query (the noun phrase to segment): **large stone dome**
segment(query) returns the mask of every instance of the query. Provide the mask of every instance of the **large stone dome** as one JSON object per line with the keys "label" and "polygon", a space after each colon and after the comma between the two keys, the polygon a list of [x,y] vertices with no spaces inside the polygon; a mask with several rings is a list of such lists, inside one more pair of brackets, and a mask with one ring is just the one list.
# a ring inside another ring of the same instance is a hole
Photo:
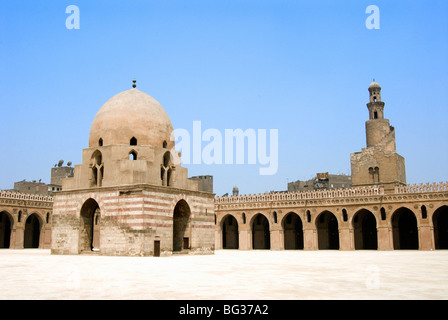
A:
{"label": "large stone dome", "polygon": [[131,139],[135,138],[137,145],[156,146],[170,148],[174,147],[174,141],[170,141],[170,137],[173,131],[172,124],[168,115],[161,105],[154,98],[143,92],[134,88],[115,95],[104,104],[95,117],[91,127],[89,139],[89,147],[130,144]]}

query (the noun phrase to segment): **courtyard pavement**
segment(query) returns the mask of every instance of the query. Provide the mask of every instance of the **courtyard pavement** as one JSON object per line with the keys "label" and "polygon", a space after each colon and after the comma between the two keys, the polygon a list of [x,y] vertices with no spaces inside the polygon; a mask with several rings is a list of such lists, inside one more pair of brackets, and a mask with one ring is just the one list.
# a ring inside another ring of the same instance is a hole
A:
{"label": "courtyard pavement", "polygon": [[419,299],[448,299],[448,251],[262,251],[217,250],[214,255],[177,255],[166,257],[114,257],[87,255],[75,256],[51,255],[49,250],[33,249],[16,250],[0,249],[0,300],[40,299],[59,300],[125,299],[190,300],[272,300],[335,299],[339,300],[354,299],[391,299],[396,300]]}

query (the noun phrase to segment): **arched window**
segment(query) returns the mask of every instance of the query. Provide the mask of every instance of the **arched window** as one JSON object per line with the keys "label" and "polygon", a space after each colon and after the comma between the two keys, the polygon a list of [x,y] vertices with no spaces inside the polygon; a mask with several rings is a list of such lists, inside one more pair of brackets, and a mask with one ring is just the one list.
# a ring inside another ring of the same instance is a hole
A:
{"label": "arched window", "polygon": [[137,139],[134,137],[133,136],[130,140],[130,145],[137,145]]}
{"label": "arched window", "polygon": [[22,216],[22,211],[19,211],[18,216],[18,222],[21,222]]}
{"label": "arched window", "polygon": [[346,222],[348,219],[348,217],[346,209],[345,208],[343,209],[342,210],[343,221]]}
{"label": "arched window", "polygon": [[165,141],[163,141],[163,148],[166,148],[167,146],[167,142]]}
{"label": "arched window", "polygon": [[379,169],[378,167],[372,168],[374,167],[371,167],[367,170],[369,170],[369,174],[371,178],[371,182],[375,184],[380,182],[379,175]]}
{"label": "arched window", "polygon": [[171,186],[171,180],[172,170],[170,169],[168,169],[167,174],[167,179],[166,184],[167,186]]}
{"label": "arched window", "polygon": [[274,223],[277,223],[277,212],[274,211],[273,214]]}
{"label": "arched window", "polygon": [[46,217],[46,223],[48,224],[50,221],[50,214],[51,213],[47,212]]}
{"label": "arched window", "polygon": [[103,146],[103,140],[101,137],[98,142],[99,147],[100,146]]}
{"label": "arched window", "polygon": [[129,160],[137,160],[137,152],[133,150],[129,153]]}
{"label": "arched window", "polygon": [[243,224],[246,224],[246,216],[244,212],[243,211],[242,216]]}
{"label": "arched window", "polygon": [[308,223],[311,222],[311,217],[310,210],[307,210],[306,213],[306,219]]}
{"label": "arched window", "polygon": [[381,216],[381,220],[384,220],[382,221],[386,220],[386,212],[383,206],[380,210]]}
{"label": "arched window", "polygon": [[427,213],[426,206],[424,205],[422,205],[421,210],[422,219],[426,219],[427,217]]}
{"label": "arched window", "polygon": [[98,187],[102,186],[102,182],[104,174],[104,168],[102,160],[102,156],[101,151],[97,150],[92,154],[90,168],[91,166],[91,174],[89,178],[91,186],[92,187]]}
{"label": "arched window", "polygon": [[175,169],[171,162],[171,156],[169,151],[167,151],[163,156],[161,167],[161,174],[162,186],[172,186],[175,179],[174,176],[174,171]]}
{"label": "arched window", "polygon": [[170,162],[170,152],[166,152],[163,157],[163,165],[164,167],[168,167]]}

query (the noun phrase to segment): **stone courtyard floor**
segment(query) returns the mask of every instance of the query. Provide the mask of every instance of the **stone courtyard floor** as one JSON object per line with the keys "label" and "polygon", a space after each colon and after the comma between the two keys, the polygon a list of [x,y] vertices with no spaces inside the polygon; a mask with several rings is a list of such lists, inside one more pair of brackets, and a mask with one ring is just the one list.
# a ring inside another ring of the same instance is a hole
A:
{"label": "stone courtyard floor", "polygon": [[448,299],[448,251],[257,251],[219,250],[213,255],[177,255],[166,257],[114,257],[89,255],[73,256],[51,255],[49,250],[33,249],[18,250],[0,249],[0,300],[40,299],[59,300],[71,299],[80,300],[139,299],[176,300],[283,300],[324,299],[332,300],[361,299],[405,300],[412,299]]}

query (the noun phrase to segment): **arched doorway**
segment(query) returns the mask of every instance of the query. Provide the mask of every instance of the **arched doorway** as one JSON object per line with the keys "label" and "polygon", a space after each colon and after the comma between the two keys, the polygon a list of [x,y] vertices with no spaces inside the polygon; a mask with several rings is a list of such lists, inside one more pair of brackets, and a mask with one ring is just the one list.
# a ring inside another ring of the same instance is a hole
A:
{"label": "arched doorway", "polygon": [[369,211],[364,208],[356,213],[353,219],[354,239],[355,249],[370,249],[377,250],[378,246],[377,235],[377,224],[375,216]]}
{"label": "arched doorway", "polygon": [[262,214],[258,214],[253,218],[252,225],[252,249],[270,249],[270,233],[269,222],[267,218]]}
{"label": "arched doorway", "polygon": [[180,251],[185,250],[190,248],[190,235],[189,237],[190,232],[190,228],[189,224],[190,220],[190,208],[187,202],[182,199],[176,205],[174,209],[173,220],[173,251]]}
{"label": "arched doorway", "polygon": [[435,211],[433,215],[434,236],[435,244],[435,249],[448,249],[448,206],[442,206]]}
{"label": "arched doorway", "polygon": [[34,213],[27,217],[25,224],[24,237],[24,248],[39,248],[40,240],[41,227],[42,225],[41,221],[38,215]]}
{"label": "arched doorway", "polygon": [[11,235],[12,225],[12,221],[10,215],[6,212],[0,212],[0,248],[10,248]]}
{"label": "arched doorway", "polygon": [[235,217],[229,214],[223,219],[222,224],[222,245],[223,249],[238,249],[239,247],[239,242],[238,223]]}
{"label": "arched doorway", "polygon": [[396,210],[392,216],[392,221],[393,239],[394,249],[418,249],[419,245],[418,238],[418,233],[417,220],[414,213],[409,209],[403,207]]}
{"label": "arched doorway", "polygon": [[98,203],[94,199],[90,198],[83,204],[81,209],[80,216],[80,235],[79,252],[88,251],[98,251],[100,244],[100,209]]}
{"label": "arched doorway", "polygon": [[339,250],[339,236],[338,223],[337,219],[334,214],[328,211],[324,211],[317,217],[316,222],[316,227],[318,235],[318,249],[332,249]]}
{"label": "arched doorway", "polygon": [[304,249],[303,240],[303,226],[302,221],[298,215],[293,212],[289,212],[283,219],[282,225],[283,229],[284,239],[284,249],[288,250],[289,249]]}

